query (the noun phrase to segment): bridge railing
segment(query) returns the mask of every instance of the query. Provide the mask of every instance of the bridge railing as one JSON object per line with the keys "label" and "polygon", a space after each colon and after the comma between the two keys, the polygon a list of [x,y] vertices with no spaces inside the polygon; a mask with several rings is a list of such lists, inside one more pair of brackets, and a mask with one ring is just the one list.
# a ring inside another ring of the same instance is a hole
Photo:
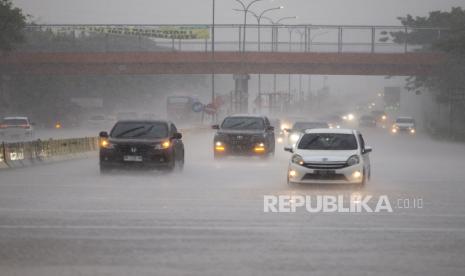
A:
{"label": "bridge railing", "polygon": [[211,52],[213,48],[217,51],[280,52],[330,52],[399,53],[416,51],[421,48],[425,49],[427,45],[415,45],[410,43],[407,38],[403,43],[396,43],[390,33],[401,33],[406,35],[415,31],[420,31],[431,36],[441,37],[442,28],[412,28],[400,26],[347,26],[319,25],[247,25],[245,29],[243,25],[215,25],[215,41],[212,41],[212,25],[31,25],[26,27],[28,42],[19,50],[28,51],[61,52],[77,51],[90,52],[146,51],[196,51]]}

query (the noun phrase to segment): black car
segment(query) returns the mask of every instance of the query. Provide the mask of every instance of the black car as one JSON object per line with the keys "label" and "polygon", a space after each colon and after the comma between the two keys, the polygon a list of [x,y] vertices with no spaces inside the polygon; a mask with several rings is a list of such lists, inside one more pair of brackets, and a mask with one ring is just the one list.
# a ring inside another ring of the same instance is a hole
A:
{"label": "black car", "polygon": [[182,140],[182,134],[178,132],[176,127],[171,121],[139,120],[124,120],[116,123],[109,134],[106,132],[100,132],[100,171],[103,173],[115,168],[139,168],[166,169],[171,171],[177,168],[181,170],[184,164],[184,146]]}
{"label": "black car", "polygon": [[275,142],[274,127],[270,125],[270,122],[268,118],[263,116],[249,115],[233,115],[225,118],[221,125],[214,125],[212,128],[218,130],[214,138],[214,142],[213,146],[215,159],[230,155],[242,155],[267,157],[274,154],[275,150]]}

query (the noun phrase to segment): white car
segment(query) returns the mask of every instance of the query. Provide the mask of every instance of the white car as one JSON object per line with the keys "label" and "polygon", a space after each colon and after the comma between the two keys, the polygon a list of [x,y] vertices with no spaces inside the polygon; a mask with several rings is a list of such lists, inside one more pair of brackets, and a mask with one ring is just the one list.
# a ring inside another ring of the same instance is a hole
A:
{"label": "white car", "polygon": [[0,124],[0,141],[5,141],[12,142],[19,141],[30,140],[34,139],[34,130],[32,125],[27,117],[5,117]]}
{"label": "white car", "polygon": [[294,147],[286,147],[285,150],[293,154],[289,163],[287,178],[289,184],[305,183],[338,184],[358,184],[363,185],[370,179],[371,171],[369,153],[372,152],[372,148],[366,146],[362,135],[358,130],[344,129],[313,129],[305,131]]}
{"label": "white car", "polygon": [[415,120],[411,117],[398,117],[395,123],[392,127],[391,131],[394,135],[395,134],[403,132],[411,134],[415,134],[416,132],[416,125]]}

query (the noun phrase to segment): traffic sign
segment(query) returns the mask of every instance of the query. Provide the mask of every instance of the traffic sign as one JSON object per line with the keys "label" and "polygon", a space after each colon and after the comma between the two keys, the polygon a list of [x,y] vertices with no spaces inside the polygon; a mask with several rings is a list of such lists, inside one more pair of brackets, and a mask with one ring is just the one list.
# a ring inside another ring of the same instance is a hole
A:
{"label": "traffic sign", "polygon": [[204,112],[210,115],[212,115],[216,113],[217,111],[217,110],[214,105],[210,103],[211,104],[206,105],[204,109]]}
{"label": "traffic sign", "polygon": [[202,112],[204,110],[204,106],[203,104],[199,102],[195,102],[192,106],[192,111],[196,113]]}

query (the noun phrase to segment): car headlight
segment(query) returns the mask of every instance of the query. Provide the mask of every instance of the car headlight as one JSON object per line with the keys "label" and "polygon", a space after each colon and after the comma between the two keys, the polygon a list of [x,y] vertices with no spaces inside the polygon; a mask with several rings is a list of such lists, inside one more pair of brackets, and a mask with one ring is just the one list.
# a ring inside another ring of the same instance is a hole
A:
{"label": "car headlight", "polygon": [[292,162],[292,163],[300,165],[303,165],[304,163],[304,162],[303,158],[299,155],[294,155],[291,160]]}
{"label": "car headlight", "polygon": [[347,161],[348,166],[352,166],[360,163],[360,157],[358,155],[354,155],[350,157]]}
{"label": "car headlight", "polygon": [[115,144],[112,143],[106,139],[102,139],[100,142],[100,147],[106,149],[113,149],[115,148]]}
{"label": "car headlight", "polygon": [[170,141],[164,141],[164,142],[157,144],[156,144],[154,148],[157,150],[161,150],[168,149],[171,145]]}
{"label": "car headlight", "polygon": [[294,133],[290,135],[290,140],[292,143],[296,143],[299,139],[300,138],[300,134]]}
{"label": "car headlight", "polygon": [[216,151],[220,151],[221,152],[225,151],[225,145],[224,143],[220,141],[216,141],[215,143],[215,147],[214,147]]}

